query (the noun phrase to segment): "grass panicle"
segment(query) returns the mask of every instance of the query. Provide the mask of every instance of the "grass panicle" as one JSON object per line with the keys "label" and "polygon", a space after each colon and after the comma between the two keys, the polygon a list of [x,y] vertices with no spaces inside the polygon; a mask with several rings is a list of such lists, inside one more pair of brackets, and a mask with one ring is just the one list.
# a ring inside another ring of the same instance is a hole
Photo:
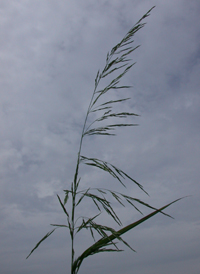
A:
{"label": "grass panicle", "polygon": [[[118,246],[118,242],[122,242],[132,250],[136,251],[120,236],[152,217],[158,213],[171,217],[162,211],[178,200],[175,201],[158,209],[155,208],[137,198],[132,197],[126,194],[118,192],[114,190],[102,188],[93,188],[89,187],[86,189],[81,189],[81,178],[79,174],[80,165],[83,164],[100,169],[110,175],[126,189],[125,179],[129,180],[137,187],[148,195],[143,186],[121,169],[112,164],[100,159],[81,154],[84,138],[94,135],[105,136],[111,136],[115,135],[114,130],[125,127],[135,126],[138,124],[124,122],[127,118],[138,117],[136,113],[124,111],[115,111],[114,107],[127,102],[130,98],[123,95],[120,99],[108,100],[106,95],[112,91],[129,89],[132,86],[126,85],[121,85],[120,81],[130,70],[135,64],[131,59],[131,55],[140,45],[133,46],[134,42],[133,37],[146,24],[142,21],[151,14],[150,13],[154,7],[152,7],[129,31],[120,42],[111,49],[107,54],[105,67],[97,72],[94,89],[86,114],[81,134],[74,177],[70,188],[64,190],[65,195],[63,200],[57,195],[58,200],[66,218],[66,224],[52,224],[55,228],[46,234],[36,245],[27,257],[28,258],[39,246],[46,239],[58,228],[64,228],[68,230],[71,240],[71,274],[77,274],[84,259],[92,255],[103,252],[121,252]],[[138,206],[143,206],[152,209],[153,212],[139,220],[118,230],[106,225],[100,224],[95,220],[104,212],[118,225],[122,227],[122,223],[117,213],[113,207],[113,201],[124,208],[126,203],[132,206],[137,212],[142,213]],[[89,247],[79,256],[75,259],[75,238],[77,234],[82,232],[84,229],[89,231],[95,243]],[[76,208],[86,200],[86,199],[90,201],[98,213],[93,216],[76,216]],[[99,87],[102,80],[107,77],[112,78],[105,87]],[[96,241],[95,237],[101,238]],[[112,124],[113,119],[117,121]],[[121,122],[118,122],[119,118]]]}

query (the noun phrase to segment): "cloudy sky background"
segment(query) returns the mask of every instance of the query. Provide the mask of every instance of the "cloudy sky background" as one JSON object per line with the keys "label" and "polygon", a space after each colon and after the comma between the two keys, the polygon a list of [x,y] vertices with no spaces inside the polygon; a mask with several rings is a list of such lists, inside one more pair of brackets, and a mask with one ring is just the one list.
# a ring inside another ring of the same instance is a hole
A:
{"label": "cloudy sky background", "polygon": [[[199,166],[200,158],[200,89],[200,4],[198,0],[155,1],[123,0],[98,1],[84,0],[67,1],[44,0],[27,1],[23,0],[0,0],[0,7],[0,154],[0,269],[3,274],[70,273],[70,239],[65,230],[58,230],[34,252],[28,260],[24,259],[34,246],[51,228],[49,223],[65,223],[65,217],[56,198],[56,193],[63,197],[62,190],[68,187],[73,179],[81,129],[94,86],[94,81],[98,69],[102,69],[105,63],[106,54],[152,6],[157,5],[145,21],[147,25],[135,35],[135,45],[142,44],[131,56],[137,63],[122,82],[134,87],[124,95],[133,99],[122,105],[122,109],[138,113],[140,117],[132,119],[140,126],[118,131],[118,137],[85,138],[83,154],[87,156],[95,156],[110,162],[121,168],[144,186],[150,197],[146,195],[127,181],[127,191],[109,177],[93,169],[81,169],[83,186],[109,187],[133,195],[154,206],[159,207],[177,198],[188,195],[192,196],[171,206],[167,211],[175,220],[160,215],[153,218],[134,230],[127,233],[124,237],[138,253],[134,253],[127,248],[121,253],[95,255],[85,260],[79,274],[91,273],[140,274],[170,273],[183,274],[191,273],[199,274],[200,262],[200,214],[200,170]],[[115,205],[125,225],[142,217],[129,206],[123,209]],[[93,242],[86,233],[77,238],[77,254]],[[89,203],[80,209],[79,214],[93,213],[93,209]],[[103,214],[102,221],[108,225],[112,224]],[[113,99],[119,98],[120,92],[112,93]],[[144,213],[150,212],[144,208]]]}

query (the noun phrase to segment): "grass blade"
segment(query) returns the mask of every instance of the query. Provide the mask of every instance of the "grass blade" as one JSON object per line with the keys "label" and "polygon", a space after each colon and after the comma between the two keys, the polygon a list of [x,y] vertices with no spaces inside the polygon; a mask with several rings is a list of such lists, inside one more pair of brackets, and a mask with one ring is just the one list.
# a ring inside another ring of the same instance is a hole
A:
{"label": "grass blade", "polygon": [[46,234],[36,245],[31,251],[27,257],[25,258],[28,259],[31,254],[38,248],[40,244],[50,236],[56,229],[57,228],[54,229]]}
{"label": "grass blade", "polygon": [[153,217],[155,215],[161,212],[168,207],[174,203],[182,199],[183,198],[180,198],[158,209],[144,217],[137,221],[117,231],[117,235],[113,234],[112,234],[107,237],[103,237],[98,241],[83,252],[76,260],[73,265],[73,269],[75,270],[79,269],[80,266],[83,260],[87,257],[95,253],[98,253],[98,249],[99,250],[107,244],[115,239],[125,233],[144,222],[149,219]]}

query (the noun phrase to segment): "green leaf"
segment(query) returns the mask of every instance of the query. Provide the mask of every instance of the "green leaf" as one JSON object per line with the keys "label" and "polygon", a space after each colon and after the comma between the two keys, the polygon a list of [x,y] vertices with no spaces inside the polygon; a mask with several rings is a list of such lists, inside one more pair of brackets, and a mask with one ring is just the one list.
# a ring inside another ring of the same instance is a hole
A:
{"label": "green leaf", "polygon": [[[81,156],[81,160],[85,162],[86,165],[89,165],[94,166],[107,172],[115,178],[125,187],[125,186],[120,178],[117,174],[117,173],[112,170],[109,166],[109,165],[115,169],[113,170],[118,170],[117,168],[110,164],[104,161],[94,158],[88,158],[84,156]],[[122,177],[124,177],[120,175],[122,174],[118,174]]]}
{"label": "green leaf", "polygon": [[78,206],[84,197],[85,197],[87,193],[90,189],[89,187],[82,195],[76,204],[76,206]]}
{"label": "green leaf", "polygon": [[60,198],[58,194],[57,196],[59,201],[62,208],[64,212],[67,216],[69,219],[69,215],[68,212],[67,212],[65,207]]}
{"label": "green leaf", "polygon": [[111,104],[121,102],[128,100],[130,100],[130,98],[126,98],[122,99],[116,100],[111,100],[101,104],[100,106],[107,105],[107,104]]}
{"label": "green leaf", "polygon": [[[107,113],[105,114],[101,117],[96,120],[97,121],[102,121],[109,118],[126,118],[128,116],[138,116],[137,114],[133,113],[126,112],[123,112],[119,113],[115,113],[107,114]],[[120,125],[123,126],[123,124]]]}
{"label": "green leaf", "polygon": [[118,196],[115,192],[111,191],[110,192],[115,199],[124,207],[125,207],[123,203],[121,201],[121,197]]}
{"label": "green leaf", "polygon": [[99,108],[92,110],[91,111],[91,112],[95,112],[108,109],[109,109],[113,108],[109,106],[105,107]]}
{"label": "green leaf", "polygon": [[35,250],[37,249],[39,245],[51,235],[57,228],[54,229],[46,234],[36,245],[31,251],[27,257],[26,258],[26,259],[29,258],[29,257],[34,251]]}
{"label": "green leaf", "polygon": [[121,222],[119,218],[111,206],[109,201],[104,197],[102,198],[92,193],[89,193],[89,188],[88,190],[84,192],[78,202],[79,204],[81,199],[82,200],[85,197],[91,198],[94,203],[100,212],[101,210],[100,205],[102,206],[106,213],[112,217],[114,221],[121,225]]}
{"label": "green leaf", "polygon": [[123,234],[127,232],[137,226],[149,219],[155,215],[161,212],[168,207],[174,203],[182,199],[183,198],[180,198],[158,209],[146,216],[135,222],[134,222],[119,230],[114,234],[114,233],[106,237],[103,237],[91,246],[88,248],[74,261],[73,266],[73,270],[77,273],[76,271],[78,270],[83,260],[87,257],[94,254],[98,253],[100,250],[102,248],[115,239],[119,237]]}
{"label": "green leaf", "polygon": [[84,217],[82,220],[82,224],[76,228],[77,230],[77,232],[75,233],[77,233],[84,228],[88,228],[89,226],[87,225],[101,214],[100,212],[99,214],[98,214],[91,218],[86,218],[88,219],[85,223]]}
{"label": "green leaf", "polygon": [[103,252],[121,252],[125,250],[115,249],[110,249],[102,248],[98,250],[98,253]]}
{"label": "green leaf", "polygon": [[148,194],[144,189],[142,185],[137,182],[137,181],[132,178],[127,174],[126,173],[115,166],[107,162],[94,158],[88,158],[84,156],[81,156],[81,161],[82,161],[87,165],[89,165],[94,166],[103,170],[107,172],[115,178],[125,187],[125,185],[122,181],[121,178],[123,178],[124,180],[125,177],[132,181],[133,182],[143,191],[148,195]]}
{"label": "green leaf", "polygon": [[116,127],[121,127],[134,126],[138,126],[138,124],[127,124],[123,123],[125,124],[116,124],[108,125],[103,127],[93,128],[89,130],[88,130],[83,134],[86,135],[112,135],[112,136],[116,134],[110,133],[107,131],[114,130],[115,130]]}
{"label": "green leaf", "polygon": [[[105,74],[102,75],[102,79],[103,78],[117,70],[121,69],[123,67],[127,66],[127,62],[126,64],[122,65],[111,70]],[[106,71],[108,70],[107,68]],[[120,61],[119,60],[119,62],[120,62]],[[109,63],[109,65],[110,65],[110,64]]]}
{"label": "green leaf", "polygon": [[69,226],[56,224],[51,224],[51,226],[62,227],[69,228]]}

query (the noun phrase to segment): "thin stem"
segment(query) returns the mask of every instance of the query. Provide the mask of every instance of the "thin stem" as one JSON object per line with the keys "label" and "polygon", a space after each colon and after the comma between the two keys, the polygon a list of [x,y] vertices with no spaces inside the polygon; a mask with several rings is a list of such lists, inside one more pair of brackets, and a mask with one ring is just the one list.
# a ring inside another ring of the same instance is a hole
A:
{"label": "thin stem", "polygon": [[71,274],[73,274],[73,270],[74,256],[74,222],[75,206],[75,193],[74,191],[75,189],[76,188],[72,187],[72,210],[71,225],[70,236],[71,234]]}
{"label": "thin stem", "polygon": [[87,112],[84,123],[81,136],[79,148],[77,160],[76,171],[74,177],[72,193],[72,206],[71,225],[71,232],[70,230],[71,238],[71,274],[75,274],[73,272],[74,254],[75,256],[74,245],[74,236],[75,216],[76,199],[77,189],[77,184],[79,169],[80,161],[80,157],[82,146],[85,129],[89,113],[90,113],[92,104],[94,98],[95,92],[97,88],[99,82],[101,78],[101,75],[98,80],[97,80],[95,84],[95,88],[93,92],[92,98],[91,98]]}

